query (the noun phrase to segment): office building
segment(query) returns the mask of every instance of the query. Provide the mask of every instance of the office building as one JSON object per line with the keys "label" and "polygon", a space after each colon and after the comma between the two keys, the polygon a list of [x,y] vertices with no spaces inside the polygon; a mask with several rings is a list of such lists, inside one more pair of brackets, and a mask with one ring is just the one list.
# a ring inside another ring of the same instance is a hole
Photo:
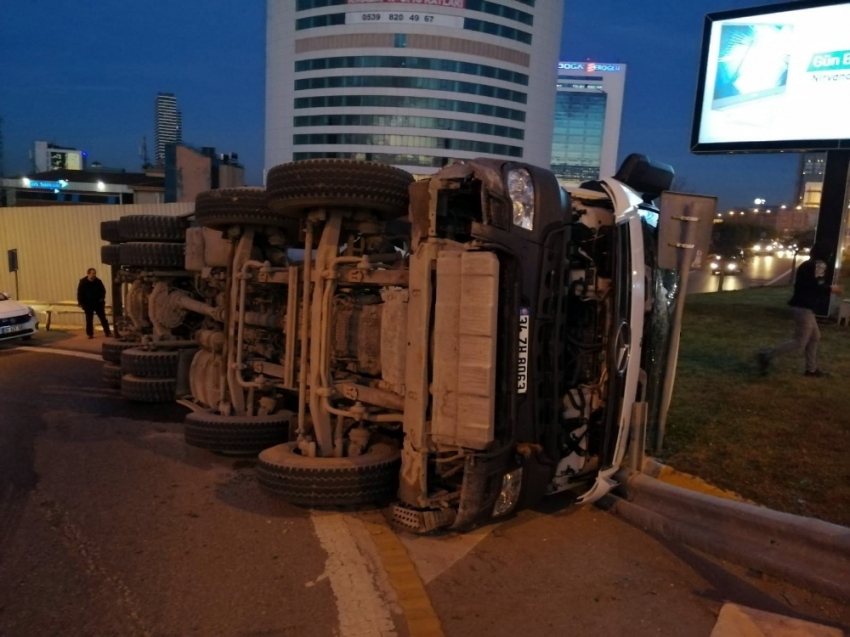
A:
{"label": "office building", "polygon": [[36,141],[33,148],[32,157],[35,172],[43,172],[61,170],[84,170],[86,161],[87,153],[78,149],[60,146],[43,141]]}
{"label": "office building", "polygon": [[805,208],[819,208],[820,204],[826,161],[826,152],[809,152],[800,154],[797,190],[797,203]]}
{"label": "office building", "polygon": [[193,202],[199,193],[212,189],[244,187],[244,167],[238,163],[237,153],[217,154],[214,147],[203,147],[198,149],[182,144],[167,144],[165,150],[164,172],[165,182],[165,203]]}
{"label": "office building", "polygon": [[177,109],[176,97],[170,93],[158,93],[155,102],[155,161],[156,165],[163,165],[165,158],[165,149],[167,143],[180,143],[182,139],[182,130],[181,113]]}
{"label": "office building", "polygon": [[626,73],[626,65],[618,63],[580,62],[559,62],[558,67],[557,87],[551,149],[551,170],[556,174],[563,185],[575,186],[587,181],[613,176],[616,172]]}
{"label": "office building", "polygon": [[294,0],[268,1],[265,168],[293,160],[328,157],[364,159],[394,165],[416,174],[430,174],[454,160],[481,157],[509,158],[544,166],[549,165],[563,3],[550,0],[404,0]]}

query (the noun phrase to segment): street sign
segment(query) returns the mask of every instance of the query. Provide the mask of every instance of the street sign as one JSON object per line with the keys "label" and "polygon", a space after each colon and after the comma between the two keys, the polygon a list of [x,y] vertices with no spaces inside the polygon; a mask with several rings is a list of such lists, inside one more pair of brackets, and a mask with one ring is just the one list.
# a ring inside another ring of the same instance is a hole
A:
{"label": "street sign", "polygon": [[[713,197],[671,192],[662,193],[660,204],[658,266],[663,269],[679,269],[680,265],[685,268],[700,269],[704,266],[708,253],[717,205],[717,199]],[[683,264],[680,259],[687,260]]]}
{"label": "street sign", "polygon": [[10,273],[14,273],[18,271],[18,260],[17,249],[8,250],[8,269]]}

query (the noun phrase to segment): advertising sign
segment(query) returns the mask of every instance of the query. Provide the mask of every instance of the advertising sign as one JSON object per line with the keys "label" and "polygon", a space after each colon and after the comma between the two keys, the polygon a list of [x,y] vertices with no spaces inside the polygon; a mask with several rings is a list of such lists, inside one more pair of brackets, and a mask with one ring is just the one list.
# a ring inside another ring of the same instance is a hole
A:
{"label": "advertising sign", "polygon": [[465,0],[347,0],[347,4],[351,5],[366,4],[380,4],[384,3],[391,4],[403,4],[447,7],[465,9]]}
{"label": "advertising sign", "polygon": [[558,62],[558,70],[573,71],[581,71],[590,73],[601,72],[620,72],[623,65],[612,63],[586,62]]}
{"label": "advertising sign", "polygon": [[458,16],[406,11],[372,11],[368,12],[346,12],[346,24],[382,24],[401,25],[405,23],[440,26],[445,27],[462,29],[464,25],[464,17]]}
{"label": "advertising sign", "polygon": [[707,15],[706,21],[692,141],[693,152],[710,152],[788,150],[824,150],[850,147],[850,119],[846,115],[850,97],[850,1],[821,0],[814,2],[799,2]]}

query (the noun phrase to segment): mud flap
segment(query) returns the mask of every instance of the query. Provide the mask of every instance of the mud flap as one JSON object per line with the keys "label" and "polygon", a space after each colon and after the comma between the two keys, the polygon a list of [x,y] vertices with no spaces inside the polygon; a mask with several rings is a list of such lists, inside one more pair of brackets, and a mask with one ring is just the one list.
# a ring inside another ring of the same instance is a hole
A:
{"label": "mud flap", "polygon": [[514,462],[515,447],[511,445],[493,454],[487,455],[471,455],[466,458],[462,488],[458,513],[451,528],[455,530],[467,529],[477,523],[489,520],[496,501],[500,493],[503,478]]}

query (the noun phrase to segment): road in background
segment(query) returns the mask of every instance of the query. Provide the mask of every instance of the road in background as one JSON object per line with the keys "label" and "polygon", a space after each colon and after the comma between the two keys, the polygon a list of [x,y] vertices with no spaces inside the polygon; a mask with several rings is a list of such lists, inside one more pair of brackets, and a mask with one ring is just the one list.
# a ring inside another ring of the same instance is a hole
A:
{"label": "road in background", "polygon": [[[688,293],[711,293],[721,291],[730,291],[769,285],[790,285],[794,258],[785,256],[755,256],[748,259],[742,273],[731,275],[717,275],[706,269],[698,272],[692,272],[689,280]],[[798,256],[796,260],[796,267],[804,261],[804,257]]]}
{"label": "road in background", "polygon": [[[652,537],[612,515],[592,507],[572,507],[568,499],[549,500],[541,510],[523,512],[511,520],[464,535],[446,534],[434,537],[401,536],[399,549],[378,540],[383,531],[360,512],[308,511],[266,496],[255,482],[252,459],[218,456],[183,445],[181,425],[185,409],[174,405],[149,406],[129,403],[100,385],[101,362],[0,343],[0,587],[0,633],[3,637],[119,635],[290,636],[397,636],[631,635],[709,636],[725,600],[832,625],[850,625],[850,611],[836,603]],[[415,621],[417,611],[431,604],[440,630],[424,632]],[[422,584],[399,587],[397,574],[409,565]],[[54,347],[69,347],[58,333],[50,332]]]}

